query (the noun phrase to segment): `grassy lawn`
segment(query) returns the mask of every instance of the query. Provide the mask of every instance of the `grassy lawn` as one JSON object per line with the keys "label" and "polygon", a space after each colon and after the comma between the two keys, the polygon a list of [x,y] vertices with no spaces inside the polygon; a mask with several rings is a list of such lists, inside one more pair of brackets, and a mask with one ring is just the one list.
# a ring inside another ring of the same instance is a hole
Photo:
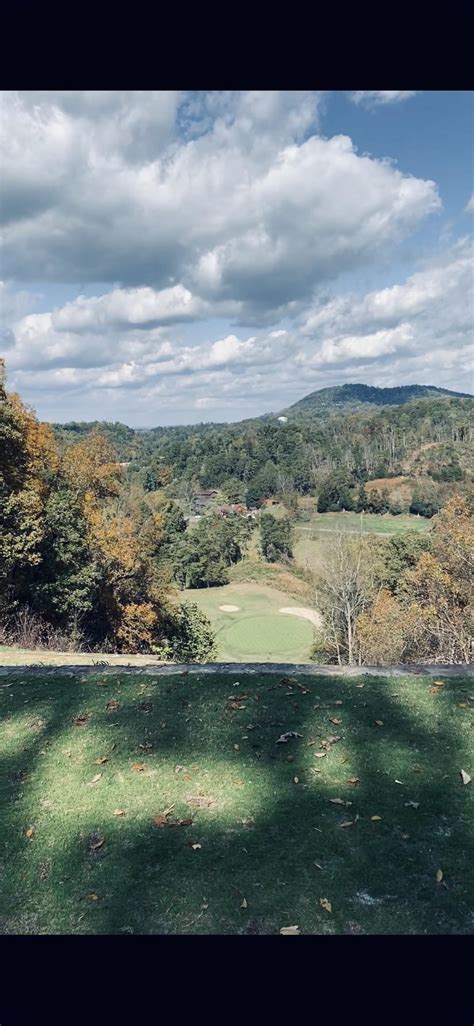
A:
{"label": "grassy lawn", "polygon": [[412,515],[393,516],[389,514],[384,515],[367,513],[361,514],[351,512],[341,513],[314,513],[308,521],[303,522],[297,521],[295,525],[298,531],[319,532],[348,531],[389,535],[404,533],[408,530],[414,530],[425,532],[430,530],[431,523],[429,519]]}
{"label": "grassy lawn", "polygon": [[[210,619],[215,631],[218,648],[217,660],[227,662],[290,662],[299,663],[308,661],[314,632],[313,626],[310,622],[292,615],[280,614],[280,608],[301,606],[307,603],[296,601],[288,595],[267,586],[249,583],[237,583],[215,588],[194,589],[181,593],[184,599],[197,603]],[[221,610],[222,605],[232,605],[239,608],[234,613]]]}
{"label": "grassy lawn", "polygon": [[[281,927],[297,924],[302,934],[472,933],[474,855],[472,833],[474,783],[462,784],[461,768],[473,776],[473,679],[450,678],[437,690],[429,678],[331,677],[284,678],[273,674],[141,676],[121,673],[50,676],[25,672],[0,678],[1,751],[0,796],[0,855],[3,880],[0,913],[0,933],[100,934],[207,933],[277,934]],[[304,735],[277,745],[277,737],[290,729]],[[184,819],[189,825],[170,825]]]}

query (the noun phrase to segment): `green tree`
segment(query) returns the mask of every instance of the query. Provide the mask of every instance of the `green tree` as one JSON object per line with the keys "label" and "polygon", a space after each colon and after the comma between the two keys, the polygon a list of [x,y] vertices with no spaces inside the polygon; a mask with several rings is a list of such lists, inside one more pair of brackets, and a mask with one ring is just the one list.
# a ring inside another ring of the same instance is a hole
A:
{"label": "green tree", "polygon": [[269,562],[277,562],[280,558],[292,559],[292,554],[293,532],[291,522],[289,518],[277,519],[269,513],[263,513],[260,518],[261,550],[264,559]]}

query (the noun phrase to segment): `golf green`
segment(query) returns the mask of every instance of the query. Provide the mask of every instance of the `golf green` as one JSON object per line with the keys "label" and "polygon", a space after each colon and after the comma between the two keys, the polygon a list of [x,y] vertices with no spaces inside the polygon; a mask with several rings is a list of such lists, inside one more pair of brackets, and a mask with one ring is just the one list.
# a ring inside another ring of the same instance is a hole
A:
{"label": "golf green", "polygon": [[185,591],[182,596],[188,601],[197,603],[210,619],[215,632],[218,649],[217,658],[222,661],[251,662],[308,662],[314,634],[313,624],[307,619],[281,612],[281,608],[297,608],[298,604],[290,596],[265,585],[250,583],[239,583],[221,587]]}

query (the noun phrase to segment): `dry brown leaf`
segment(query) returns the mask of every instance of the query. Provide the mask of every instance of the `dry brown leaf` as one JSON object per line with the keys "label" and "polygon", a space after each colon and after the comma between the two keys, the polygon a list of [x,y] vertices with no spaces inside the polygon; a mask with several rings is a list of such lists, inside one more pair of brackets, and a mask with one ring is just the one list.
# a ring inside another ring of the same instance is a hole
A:
{"label": "dry brown leaf", "polygon": [[248,905],[246,898],[244,897],[241,902],[240,904],[240,908],[245,909],[247,909]]}
{"label": "dry brown leaf", "polygon": [[462,780],[463,784],[466,785],[470,782],[471,782],[471,778],[469,774],[463,769],[461,769],[460,773]]}
{"label": "dry brown leaf", "polygon": [[346,806],[348,807],[352,805],[352,801],[347,801],[343,799],[339,798],[332,798],[334,799],[329,799],[329,802],[336,805]]}
{"label": "dry brown leaf", "polygon": [[113,711],[118,710],[120,706],[118,701],[114,699],[107,701],[106,707],[106,711]]}
{"label": "dry brown leaf", "polygon": [[280,935],[300,935],[299,927],[296,925],[293,926],[290,926],[281,928],[279,932]]}
{"label": "dry brown leaf", "polygon": [[360,783],[360,778],[356,777],[350,777],[352,778],[348,778],[348,782],[353,785],[356,785]]}
{"label": "dry brown leaf", "polygon": [[145,743],[139,743],[138,747],[142,750],[146,750],[147,751],[152,749],[153,748],[153,744],[148,741],[143,742]]}
{"label": "dry brown leaf", "polygon": [[116,816],[126,816],[126,811],[122,809],[116,809],[113,811],[113,815]]}
{"label": "dry brown leaf", "polygon": [[445,682],[441,681],[434,681],[433,683],[435,687],[441,688],[445,686]]}
{"label": "dry brown leaf", "polygon": [[132,764],[131,769],[137,772],[143,772],[145,769],[145,765],[141,763],[136,763]]}
{"label": "dry brown leaf", "polygon": [[105,841],[104,837],[98,834],[92,834],[89,840],[89,847],[91,851],[95,851],[100,849],[104,845]]}
{"label": "dry brown leaf", "polygon": [[102,765],[109,761],[110,761],[110,757],[105,756],[99,758],[94,761],[98,765]]}
{"label": "dry brown leaf", "polygon": [[371,821],[381,821],[382,817],[378,815],[375,815],[371,817]]}
{"label": "dry brown leaf", "polygon": [[326,757],[326,752],[317,752],[313,754],[315,758],[322,758]]}
{"label": "dry brown leaf", "polygon": [[25,832],[25,836],[29,839],[31,839],[34,833],[35,828],[33,827],[35,826],[30,826]]}
{"label": "dry brown leaf", "polygon": [[355,687],[359,689],[363,689],[365,686],[365,684],[363,683],[355,686]]}
{"label": "dry brown leaf", "polygon": [[342,720],[335,717],[329,717],[330,722],[331,722],[336,725],[340,725],[342,722]]}
{"label": "dry brown leaf", "polygon": [[202,848],[201,844],[197,842],[193,842],[195,843],[191,843],[190,848],[191,846],[192,850],[197,850]]}
{"label": "dry brown leaf", "polygon": [[211,797],[203,795],[199,795],[195,796],[191,795],[187,795],[185,799],[186,803],[192,807],[201,808],[208,808],[214,804],[216,804],[216,800]]}
{"label": "dry brown leaf", "polygon": [[91,786],[95,784],[102,778],[102,774],[98,773],[88,782],[88,786]]}
{"label": "dry brown leaf", "polygon": [[334,704],[337,706],[341,706],[343,703],[343,701],[341,700],[336,700]]}
{"label": "dry brown leaf", "polygon": [[440,883],[444,880],[443,879],[444,874],[442,869],[438,869],[436,875],[436,880],[439,884]]}
{"label": "dry brown leaf", "polygon": [[235,751],[240,751],[240,746],[238,744],[234,744],[234,746],[233,746]]}
{"label": "dry brown leaf", "polygon": [[458,703],[458,706],[461,708],[469,708],[469,704],[467,703]]}
{"label": "dry brown leaf", "polygon": [[332,912],[332,905],[330,901],[326,898],[321,898],[320,901],[320,906],[324,909],[330,913]]}
{"label": "dry brown leaf", "polygon": [[92,893],[87,895],[87,900],[94,902],[98,900],[98,895],[94,893]]}
{"label": "dry brown leaf", "polygon": [[244,781],[240,779],[236,779],[238,780],[234,780],[233,783],[236,786],[242,786],[244,785]]}
{"label": "dry brown leaf", "polygon": [[345,821],[339,824],[339,828],[346,828],[351,827],[353,826],[355,821]]}
{"label": "dry brown leaf", "polygon": [[383,726],[383,721],[379,720],[376,720],[374,721],[375,725],[376,725],[380,727]]}
{"label": "dry brown leaf", "polygon": [[80,714],[76,717],[75,717],[73,721],[74,725],[79,726],[84,726],[87,722],[89,718],[89,714]]}
{"label": "dry brown leaf", "polygon": [[307,747],[309,747],[314,746],[317,742],[314,740],[310,740],[312,741],[307,742]]}

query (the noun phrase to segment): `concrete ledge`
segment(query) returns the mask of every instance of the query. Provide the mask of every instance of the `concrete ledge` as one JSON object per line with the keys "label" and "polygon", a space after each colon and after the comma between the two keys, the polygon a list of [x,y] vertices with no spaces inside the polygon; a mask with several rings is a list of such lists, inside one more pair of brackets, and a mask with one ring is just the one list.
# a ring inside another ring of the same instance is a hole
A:
{"label": "concrete ledge", "polygon": [[154,676],[188,674],[228,674],[236,677],[240,674],[275,674],[335,677],[354,677],[365,676],[388,677],[423,676],[444,677],[448,676],[459,677],[474,676],[474,664],[414,664],[382,666],[330,666],[326,664],[246,663],[208,663],[206,664],[154,664],[138,666],[134,665],[72,665],[54,666],[50,664],[32,664],[9,666],[0,666],[0,676],[16,676],[35,675],[48,676],[103,675],[144,674]]}

